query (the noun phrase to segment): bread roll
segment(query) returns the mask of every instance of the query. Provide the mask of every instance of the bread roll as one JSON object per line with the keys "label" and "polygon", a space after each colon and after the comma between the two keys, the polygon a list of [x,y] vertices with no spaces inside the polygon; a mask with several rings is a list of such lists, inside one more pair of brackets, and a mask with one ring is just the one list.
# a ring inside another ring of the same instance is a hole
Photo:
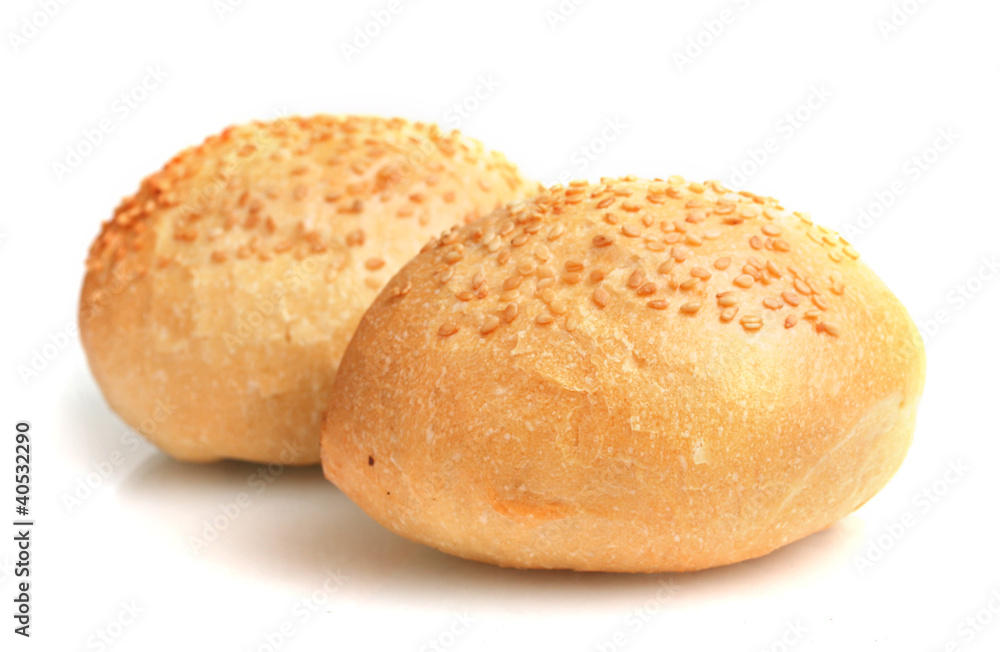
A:
{"label": "bread roll", "polygon": [[497,153],[485,151],[478,142],[430,125],[370,117],[321,116],[287,118],[232,127],[179,154],[122,202],[91,248],[80,306],[81,335],[91,368],[111,407],[164,451],[182,460],[203,461],[227,458],[288,464],[311,464],[319,462],[319,431],[323,410],[341,356],[363,312],[387,280],[434,234],[453,224],[485,214],[529,189],[514,167]]}
{"label": "bread roll", "polygon": [[365,315],[345,355],[329,402],[322,439],[325,475],[379,522],[401,535],[463,557],[511,567],[643,572],[698,570],[757,557],[826,527],[868,501],[896,472],[910,444],[926,365],[921,339],[905,309],[844,239],[802,213],[788,213],[774,199],[728,190],[718,183],[625,179],[557,186],[433,240],[393,278]]}

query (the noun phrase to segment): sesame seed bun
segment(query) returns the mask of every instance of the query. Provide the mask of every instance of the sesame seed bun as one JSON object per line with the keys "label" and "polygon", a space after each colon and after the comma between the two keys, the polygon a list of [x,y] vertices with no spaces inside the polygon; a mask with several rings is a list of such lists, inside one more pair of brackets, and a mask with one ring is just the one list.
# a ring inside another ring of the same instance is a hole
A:
{"label": "sesame seed bun", "polygon": [[432,125],[371,117],[320,116],[287,118],[232,127],[177,155],[121,203],[91,247],[80,305],[81,337],[94,375],[112,409],[166,452],[183,460],[204,461],[227,458],[288,464],[318,463],[320,419],[342,354],[362,314],[388,279],[434,234],[454,224],[474,219],[531,189],[509,162],[475,141]]}
{"label": "sesame seed bun", "polygon": [[907,312],[846,241],[805,214],[785,211],[774,199],[728,190],[718,183],[625,179],[553,187],[530,201],[517,202],[431,242],[391,280],[362,320],[335,381],[322,436],[325,475],[379,522],[403,536],[467,558],[513,567],[645,572],[696,570],[754,558],[822,529],[861,506],[889,481],[910,446],[925,367],[923,344]]}

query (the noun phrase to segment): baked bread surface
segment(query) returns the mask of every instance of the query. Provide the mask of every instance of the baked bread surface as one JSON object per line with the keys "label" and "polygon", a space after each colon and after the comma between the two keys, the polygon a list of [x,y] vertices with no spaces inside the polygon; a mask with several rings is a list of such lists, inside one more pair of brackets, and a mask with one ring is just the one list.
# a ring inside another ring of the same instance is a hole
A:
{"label": "baked bread surface", "polygon": [[403,536],[467,558],[513,567],[645,572],[697,570],[756,557],[822,529],[861,506],[885,485],[900,465],[911,442],[925,365],[922,341],[905,309],[845,240],[802,213],[788,212],[774,199],[728,190],[717,182],[689,183],[678,177],[652,181],[629,177],[557,186],[434,239],[394,277],[367,311],[346,353],[329,402],[322,438],[325,475],[380,523]]}
{"label": "baked bread surface", "polygon": [[207,461],[223,458],[290,464],[318,463],[321,418],[341,356],[362,314],[388,279],[436,232],[486,213],[529,190],[515,168],[500,155],[455,132],[445,133],[433,125],[371,117],[318,115],[286,118],[232,127],[177,155],[161,170],[144,179],[137,193],[124,199],[91,247],[80,303],[81,335],[90,366],[109,404],[122,418],[169,454],[184,460]]}

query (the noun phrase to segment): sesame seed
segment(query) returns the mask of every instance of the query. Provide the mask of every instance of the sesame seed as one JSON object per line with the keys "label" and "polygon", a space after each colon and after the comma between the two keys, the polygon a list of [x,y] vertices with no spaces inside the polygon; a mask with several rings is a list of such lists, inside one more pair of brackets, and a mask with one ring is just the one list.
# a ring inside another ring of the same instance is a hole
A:
{"label": "sesame seed", "polygon": [[572,316],[567,316],[565,322],[565,327],[567,331],[571,333],[575,331],[577,324],[576,319]]}
{"label": "sesame seed", "polygon": [[751,247],[756,250],[763,248],[763,242],[759,236],[754,235],[750,239],[749,243]]}
{"label": "sesame seed", "polygon": [[684,262],[688,255],[688,251],[682,247],[673,247],[671,250],[671,254],[674,259],[678,262]]}
{"label": "sesame seed", "polygon": [[644,296],[652,294],[656,292],[658,288],[656,284],[652,282],[645,283],[637,289],[637,294],[640,296]]}
{"label": "sesame seed", "polygon": [[738,298],[734,292],[728,291],[729,292],[724,292],[717,295],[717,302],[720,307],[730,307],[736,305],[738,302]]}
{"label": "sesame seed", "polygon": [[618,223],[617,216],[614,214],[609,212],[604,215],[604,219],[607,224],[614,225]]}
{"label": "sesame seed", "polygon": [[392,294],[394,298],[400,298],[408,294],[412,288],[412,283],[408,280],[403,286],[398,285],[393,289]]}
{"label": "sesame seed", "polygon": [[781,278],[782,274],[777,266],[769,259],[766,264],[766,269],[773,277],[777,278]]}
{"label": "sesame seed", "polygon": [[752,331],[759,330],[763,324],[761,317],[754,315],[745,315],[741,318],[740,323],[744,328],[745,330]]}
{"label": "sesame seed", "polygon": [[553,286],[555,282],[555,278],[551,277],[543,277],[536,283],[536,287],[539,291]]}
{"label": "sesame seed", "polygon": [[666,235],[662,240],[667,244],[674,244],[680,241],[683,234],[676,232],[671,232]]}
{"label": "sesame seed", "polygon": [[833,336],[839,336],[841,331],[840,327],[833,323],[827,322],[821,322],[817,324],[817,330],[820,330],[820,332],[825,332]]}
{"label": "sesame seed", "polygon": [[815,309],[809,309],[803,314],[803,318],[810,321],[815,320],[820,316],[820,311]]}
{"label": "sesame seed", "polygon": [[448,268],[438,273],[437,277],[439,284],[444,284],[448,282],[452,278],[453,274],[453,268]]}
{"label": "sesame seed", "polygon": [[562,279],[564,283],[571,284],[575,284],[579,282],[582,277],[580,273],[576,272],[567,272],[562,275]]}
{"label": "sesame seed", "polygon": [[701,267],[696,266],[690,270],[691,275],[702,280],[707,280],[711,278],[712,274],[705,269]]}
{"label": "sesame seed", "polygon": [[527,242],[530,237],[527,233],[523,233],[514,237],[511,241],[511,246],[515,247],[519,247],[523,245]]}
{"label": "sesame seed", "polygon": [[604,247],[608,246],[613,243],[613,239],[609,236],[603,235],[598,235],[593,238],[593,244],[597,247]]}
{"label": "sesame seed", "polygon": [[721,257],[714,262],[714,267],[720,270],[724,270],[728,268],[731,263],[731,259],[728,257]]}
{"label": "sesame seed", "polygon": [[458,326],[452,323],[445,323],[439,328],[438,332],[439,336],[444,337],[448,337],[458,332]]}
{"label": "sesame seed", "polygon": [[817,294],[814,294],[810,297],[812,302],[815,306],[821,310],[827,310],[829,306],[825,299],[821,295]]}
{"label": "sesame seed", "polygon": [[570,272],[577,272],[582,271],[585,267],[583,263],[575,260],[568,260],[564,265],[565,269]]}
{"label": "sesame seed", "polygon": [[692,246],[701,246],[702,242],[701,238],[694,234],[690,232],[685,235],[685,243]]}
{"label": "sesame seed", "polygon": [[777,251],[783,252],[787,252],[790,250],[790,246],[788,242],[780,238],[776,238],[773,242],[773,249]]}
{"label": "sesame seed", "polygon": [[692,289],[697,286],[699,282],[699,278],[691,278],[684,281],[679,284],[679,288],[686,291]]}
{"label": "sesame seed", "polygon": [[547,265],[539,265],[537,269],[537,276],[541,279],[545,279],[554,278],[556,273],[554,269]]}
{"label": "sesame seed", "polygon": [[474,295],[472,291],[468,290],[464,290],[459,292],[455,295],[460,301],[467,302],[473,299],[475,295]]}
{"label": "sesame seed", "polygon": [[607,208],[613,204],[615,200],[615,196],[609,196],[602,199],[596,204],[596,208],[603,209]]}
{"label": "sesame seed", "polygon": [[640,235],[640,231],[637,228],[630,224],[624,224],[621,228],[621,233],[627,237],[637,237]]}
{"label": "sesame seed", "polygon": [[804,295],[808,295],[812,294],[812,290],[809,285],[800,278],[795,278],[793,284],[796,290],[800,293]]}
{"label": "sesame seed", "polygon": [[510,303],[505,307],[503,314],[504,320],[508,323],[513,322],[516,317],[518,313],[518,303]]}
{"label": "sesame seed", "polygon": [[728,306],[723,309],[720,314],[720,319],[725,323],[730,322],[735,316],[739,310],[737,306]]}
{"label": "sesame seed", "polygon": [[827,252],[829,257],[832,261],[839,263],[843,260],[843,255],[839,251],[835,250],[831,250]]}
{"label": "sesame seed", "polygon": [[366,260],[365,265],[366,268],[373,271],[381,268],[385,265],[385,261],[382,259],[377,257],[373,257]]}
{"label": "sesame seed", "polygon": [[687,213],[686,221],[690,223],[699,223],[705,220],[707,216],[704,210],[698,209],[692,209]]}
{"label": "sesame seed", "polygon": [[778,226],[771,224],[764,224],[761,229],[764,234],[770,236],[776,236],[781,235],[781,230]]}
{"label": "sesame seed", "polygon": [[606,274],[603,270],[596,269],[591,272],[590,277],[590,281],[597,283],[601,281],[605,278]]}
{"label": "sesame seed", "polygon": [[668,274],[674,268],[675,262],[672,258],[666,260],[660,264],[657,271],[661,274]]}
{"label": "sesame seed", "polygon": [[548,233],[547,240],[554,241],[564,233],[565,229],[564,225],[560,223],[552,227]]}
{"label": "sesame seed", "polygon": [[786,291],[781,294],[782,299],[791,306],[795,307],[799,305],[801,300],[799,296],[795,293]]}
{"label": "sesame seed", "polygon": [[647,303],[647,306],[653,309],[659,310],[663,310],[667,308],[670,304],[665,300],[661,300],[657,299],[659,300],[654,300]]}
{"label": "sesame seed", "polygon": [[701,302],[689,302],[681,305],[680,310],[682,313],[689,314],[694,314],[699,310],[701,306]]}
{"label": "sesame seed", "polygon": [[473,289],[478,289],[485,281],[485,274],[484,270],[479,268],[473,277],[471,284]]}
{"label": "sesame seed", "polygon": [[498,264],[502,266],[506,264],[511,258],[511,254],[510,250],[505,249],[498,254],[497,259]]}
{"label": "sesame seed", "polygon": [[522,276],[513,276],[506,278],[502,285],[503,290],[512,290],[517,289],[520,285],[522,281]]}
{"label": "sesame seed", "polygon": [[834,282],[831,286],[831,290],[834,294],[841,295],[844,293],[845,285],[841,283]]}
{"label": "sesame seed", "polygon": [[627,283],[628,287],[633,288],[638,288],[644,282],[645,278],[645,273],[640,269],[635,269],[631,274],[628,279]]}
{"label": "sesame seed", "polygon": [[733,282],[736,285],[743,288],[748,288],[752,286],[754,282],[754,278],[748,274],[743,274],[736,277]]}
{"label": "sesame seed", "polygon": [[851,258],[857,260],[860,255],[852,246],[848,245],[843,248],[844,253]]}
{"label": "sesame seed", "polygon": [[604,288],[599,286],[595,289],[593,293],[592,298],[594,302],[598,307],[603,308],[606,306],[610,298],[607,292]]}
{"label": "sesame seed", "polygon": [[786,317],[784,324],[786,330],[793,327],[798,323],[798,319],[795,314],[791,314]]}
{"label": "sesame seed", "polygon": [[445,255],[444,260],[447,264],[451,265],[456,263],[463,259],[463,255],[461,252],[452,250],[454,251],[450,251]]}
{"label": "sesame seed", "polygon": [[549,306],[549,310],[556,315],[564,315],[567,311],[567,307],[564,301],[552,301]]}
{"label": "sesame seed", "polygon": [[552,323],[556,319],[551,315],[546,313],[542,313],[537,316],[535,321],[539,325],[547,325]]}
{"label": "sesame seed", "polygon": [[542,244],[538,244],[535,248],[534,253],[535,257],[539,260],[543,262],[548,261],[551,257],[550,250],[546,246]]}
{"label": "sesame seed", "polygon": [[658,252],[665,251],[666,247],[663,242],[650,240],[646,242],[646,248],[651,251]]}
{"label": "sesame seed", "polygon": [[766,308],[774,310],[780,309],[783,305],[780,300],[772,297],[768,297],[763,300],[763,304]]}
{"label": "sesame seed", "polygon": [[555,298],[555,292],[550,289],[544,289],[539,296],[547,305],[553,302]]}
{"label": "sesame seed", "polygon": [[527,276],[533,274],[536,268],[536,264],[531,261],[526,261],[517,266],[516,269],[521,275]]}

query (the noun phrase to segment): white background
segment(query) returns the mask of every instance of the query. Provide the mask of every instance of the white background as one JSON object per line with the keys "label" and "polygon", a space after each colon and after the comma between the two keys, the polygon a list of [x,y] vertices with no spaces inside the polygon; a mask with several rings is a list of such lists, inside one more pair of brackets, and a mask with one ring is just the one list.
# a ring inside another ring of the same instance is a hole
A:
{"label": "white background", "polygon": [[[3,315],[0,517],[0,649],[235,650],[451,650],[997,650],[1000,640],[1000,532],[998,286],[988,262],[1000,253],[997,198],[1000,98],[1000,6],[987,0],[904,2],[892,27],[893,0],[656,2],[588,1],[554,24],[552,2],[404,0],[389,24],[349,61],[342,48],[387,2],[272,1],[69,2],[44,22],[36,0],[6,0],[0,14],[3,138],[0,154],[0,269]],[[312,468],[254,475],[258,467],[234,463],[205,466],[177,464],[136,439],[104,403],[87,369],[73,325],[87,247],[117,202],[179,150],[236,121],[317,112],[398,115],[456,126],[505,154],[540,181],[628,174],[718,178],[776,198],[845,233],[925,330],[929,365],[914,447],[892,483],[864,508],[827,530],[756,561],[694,574],[653,576],[514,571],[463,561],[404,540],[380,528]],[[13,636],[13,432],[20,418],[32,422],[33,638]],[[226,525],[208,547],[195,552],[190,542],[214,519]],[[104,119],[112,128],[96,146],[78,145]],[[151,90],[137,91],[149,68],[164,76]],[[224,514],[242,492],[247,498],[234,519]],[[472,109],[464,118],[451,107],[463,101]],[[120,95],[145,96],[128,109]],[[70,167],[68,148],[84,155]]]}

